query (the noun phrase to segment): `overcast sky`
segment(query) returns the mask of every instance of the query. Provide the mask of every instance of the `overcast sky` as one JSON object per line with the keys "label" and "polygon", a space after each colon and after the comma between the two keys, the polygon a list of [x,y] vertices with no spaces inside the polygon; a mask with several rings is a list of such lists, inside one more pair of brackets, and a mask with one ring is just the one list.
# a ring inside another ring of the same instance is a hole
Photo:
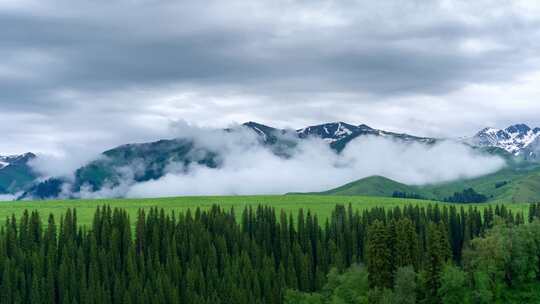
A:
{"label": "overcast sky", "polygon": [[418,135],[443,137],[471,135],[484,126],[503,127],[519,121],[540,127],[540,2],[535,0],[417,1],[326,1],[310,0],[146,1],[0,0],[0,112],[1,130],[0,154],[24,152],[59,153],[78,150],[97,151],[123,143],[173,137],[182,133],[175,126],[181,121],[201,126],[220,127],[252,120],[280,127],[299,127],[329,121],[343,121]]}

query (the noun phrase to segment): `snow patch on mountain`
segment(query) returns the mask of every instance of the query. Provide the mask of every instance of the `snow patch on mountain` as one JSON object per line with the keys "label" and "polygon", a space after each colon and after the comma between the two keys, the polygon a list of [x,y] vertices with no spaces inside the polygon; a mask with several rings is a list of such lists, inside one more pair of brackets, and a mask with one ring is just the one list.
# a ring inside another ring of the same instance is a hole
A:
{"label": "snow patch on mountain", "polygon": [[483,129],[470,139],[469,142],[475,146],[486,147],[495,147],[503,149],[516,156],[520,156],[522,155],[526,157],[534,156],[540,147],[540,128],[531,128],[525,124],[516,124],[504,129],[491,128],[491,127]]}
{"label": "snow patch on mountain", "polygon": [[311,126],[304,128],[296,130],[297,135],[301,138],[314,137],[318,137],[329,143],[332,143],[358,132],[361,130],[361,126],[356,126],[342,122],[335,122],[333,123],[329,123],[318,125]]}
{"label": "snow patch on mountain", "polygon": [[36,157],[33,153],[25,153],[23,154],[14,155],[10,155],[4,156],[0,155],[0,169],[3,169],[13,164],[23,164]]}

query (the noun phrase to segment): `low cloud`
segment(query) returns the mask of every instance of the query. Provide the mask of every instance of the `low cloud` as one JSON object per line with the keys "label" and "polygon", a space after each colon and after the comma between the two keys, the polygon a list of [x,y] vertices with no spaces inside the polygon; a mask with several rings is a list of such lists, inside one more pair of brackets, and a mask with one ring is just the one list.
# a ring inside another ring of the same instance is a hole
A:
{"label": "low cloud", "polygon": [[86,164],[98,158],[101,152],[98,147],[92,147],[92,145],[68,145],[63,147],[63,151],[61,153],[49,154],[38,154],[38,156],[30,161],[29,164],[35,172],[39,174],[44,179],[54,177],[58,177],[72,179],[75,171]]}
{"label": "low cloud", "polygon": [[0,202],[8,201],[12,201],[16,199],[18,195],[19,194],[0,194]]}
{"label": "low cloud", "polygon": [[282,158],[275,155],[266,148],[258,145],[247,148],[231,148],[223,156],[223,164],[218,170],[198,165],[192,166],[187,174],[175,172],[173,164],[169,173],[160,179],[134,184],[127,190],[126,197],[150,197],[184,195],[271,194],[279,194],[296,191],[300,192],[323,191],[357,179],[374,175],[381,175],[403,183],[419,185],[444,182],[462,178],[472,178],[496,171],[504,166],[505,162],[497,157],[483,155],[459,143],[448,141],[444,141],[432,146],[416,143],[405,143],[386,138],[365,137],[352,141],[341,154],[337,154],[322,141],[315,139],[300,142],[291,158]]}
{"label": "low cloud", "polygon": [[[387,137],[360,137],[350,142],[339,155],[323,140],[316,138],[300,140],[288,134],[278,135],[292,145],[284,145],[288,156],[283,158],[283,153],[276,155],[274,146],[263,145],[255,132],[250,129],[236,125],[230,126],[229,131],[195,127],[183,122],[173,124],[177,138],[193,139],[195,147],[190,157],[197,159],[197,152],[210,151],[218,154],[218,168],[210,168],[195,162],[186,169],[184,163],[170,162],[166,169],[166,174],[161,178],[144,182],[135,182],[135,177],[144,173],[145,165],[140,159],[133,160],[130,165],[116,168],[121,181],[114,185],[106,185],[98,191],[91,191],[91,187],[83,186],[79,192],[71,194],[69,185],[65,186],[60,197],[95,198],[124,197],[155,197],[185,195],[224,195],[281,194],[289,192],[314,192],[327,190],[364,177],[379,175],[410,185],[421,185],[445,182],[463,178],[471,178],[494,172],[505,166],[504,160],[498,157],[486,155],[458,142],[446,140],[430,145],[413,142],[405,142]],[[72,176],[74,170],[91,159],[91,153],[78,154],[76,150],[71,150],[63,159],[39,158],[33,163],[33,167],[52,176]]]}

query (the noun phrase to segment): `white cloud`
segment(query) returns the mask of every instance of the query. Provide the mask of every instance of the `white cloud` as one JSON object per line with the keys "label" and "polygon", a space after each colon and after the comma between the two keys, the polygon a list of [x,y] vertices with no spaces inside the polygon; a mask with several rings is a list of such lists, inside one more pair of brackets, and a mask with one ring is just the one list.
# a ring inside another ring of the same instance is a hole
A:
{"label": "white cloud", "polygon": [[3,139],[0,143],[0,154],[31,152],[62,155],[66,143],[103,150],[125,143],[147,141],[175,136],[168,123],[181,119],[203,126],[224,127],[233,122],[258,121],[279,127],[301,127],[305,125],[338,120],[401,132],[433,136],[468,136],[487,125],[502,127],[519,121],[539,126],[538,77],[530,78],[539,70],[540,30],[538,1],[447,0],[429,1],[211,1],[129,1],[5,0],[0,2],[0,27],[10,30],[1,31],[0,102]]}
{"label": "white cloud", "polygon": [[16,199],[20,193],[18,194],[0,194],[0,203],[3,202],[8,201],[12,201]]}
{"label": "white cloud", "polygon": [[351,142],[341,155],[336,154],[321,140],[312,140],[300,143],[297,152],[289,159],[279,158],[263,147],[238,148],[226,151],[222,168],[213,169],[202,166],[192,166],[189,174],[180,174],[173,171],[158,180],[133,184],[127,191],[127,197],[152,197],[181,195],[268,194],[280,194],[290,192],[305,192],[326,190],[360,178],[375,175],[381,175],[404,183],[413,184],[435,183],[478,176],[496,171],[504,166],[504,161],[498,158],[481,155],[471,149],[460,144],[448,141],[430,147],[420,144],[406,144],[382,138],[365,137]]}

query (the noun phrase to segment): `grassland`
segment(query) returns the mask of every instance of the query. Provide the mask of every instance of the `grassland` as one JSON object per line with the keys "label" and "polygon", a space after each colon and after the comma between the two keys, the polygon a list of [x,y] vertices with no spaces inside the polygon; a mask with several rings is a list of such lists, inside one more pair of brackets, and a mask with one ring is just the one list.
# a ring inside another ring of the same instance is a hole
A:
{"label": "grassland", "polygon": [[[302,208],[313,212],[323,219],[329,216],[336,204],[352,205],[354,209],[361,210],[366,208],[381,207],[391,208],[410,204],[424,206],[435,203],[445,205],[450,204],[429,201],[394,198],[357,196],[332,196],[310,195],[274,195],[270,196],[201,196],[142,199],[115,199],[93,200],[64,200],[34,201],[0,202],[0,219],[4,219],[12,214],[18,216],[26,210],[37,210],[44,216],[53,213],[57,218],[69,208],[76,209],[80,224],[86,225],[90,224],[95,210],[97,206],[108,205],[126,209],[133,220],[139,208],[147,209],[153,207],[162,208],[169,212],[180,212],[199,207],[204,209],[216,204],[228,209],[232,207],[239,213],[247,205],[255,206],[261,204],[272,206],[278,210],[282,209],[288,212],[296,211]],[[528,204],[507,204],[508,208],[514,211],[528,211]],[[488,204],[471,204],[483,209]]]}
{"label": "grassland", "polygon": [[323,192],[317,193],[323,195],[340,195],[351,196],[360,194],[367,196],[388,197],[392,197],[393,191],[398,191],[411,194],[411,193],[422,194],[417,188],[403,184],[381,176],[371,176],[360,180],[349,183],[340,187]]}
{"label": "grassland", "polygon": [[416,194],[428,199],[441,200],[451,196],[456,192],[461,192],[468,188],[472,188],[477,192],[486,196],[490,203],[533,203],[540,202],[540,164],[527,164],[522,166],[515,165],[498,171],[494,173],[471,179],[462,179],[444,183],[432,184],[420,186],[409,185],[403,184],[381,176],[373,176],[360,179],[337,188],[328,190],[323,192],[309,193],[307,194],[348,196],[353,195],[368,196],[391,197],[394,191],[404,192],[410,194]]}

